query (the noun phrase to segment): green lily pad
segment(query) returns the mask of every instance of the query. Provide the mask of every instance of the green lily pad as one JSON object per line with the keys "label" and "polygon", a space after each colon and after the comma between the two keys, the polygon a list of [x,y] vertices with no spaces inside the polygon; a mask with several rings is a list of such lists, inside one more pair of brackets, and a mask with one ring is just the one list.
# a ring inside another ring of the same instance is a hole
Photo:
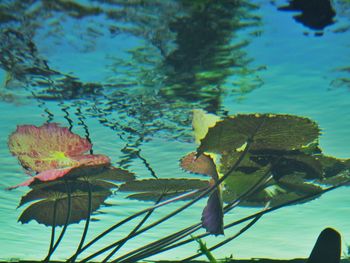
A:
{"label": "green lily pad", "polygon": [[[230,174],[224,181],[223,196],[223,200],[226,202],[231,202],[238,198],[245,193],[254,186],[261,180],[263,176],[265,176],[270,169],[269,167],[263,167],[252,173],[245,173],[241,171],[235,171]],[[259,206],[264,206],[271,198],[271,192],[266,189],[273,184],[270,183],[263,186],[261,190],[245,198],[242,203],[254,203],[254,206],[258,205]]]}
{"label": "green lily pad", "polygon": [[320,131],[316,123],[307,118],[289,115],[259,114],[246,114],[233,116],[217,122],[214,127],[209,128],[207,135],[203,138],[197,152],[200,154],[206,152],[211,152],[220,153],[241,147],[249,141],[251,143],[250,150],[270,149],[275,150],[292,150],[299,149],[315,141],[318,137]]}
{"label": "green lily pad", "polygon": [[305,179],[306,175],[302,173],[296,173],[285,176],[278,181],[278,185],[281,186],[291,192],[291,191],[294,192],[302,194],[313,194],[317,193],[322,192],[323,188],[320,186],[311,182],[306,181]]}
{"label": "green lily pad", "polygon": [[[55,207],[56,205],[56,215],[55,226],[61,226],[65,224],[68,211],[68,194],[58,191],[32,189],[26,196],[24,196],[21,201],[20,206],[31,201],[38,200],[31,204],[23,211],[18,220],[23,224],[27,223],[32,220],[36,220],[39,224],[43,224],[50,227],[53,223],[53,216]],[[88,192],[77,190],[71,193],[71,213],[68,224],[77,223],[88,217]],[[92,202],[91,211],[93,212],[97,210],[111,194],[111,191],[105,189],[98,191],[92,191]]]}
{"label": "green lily pad", "polygon": [[[226,174],[233,166],[238,160],[240,157],[242,152],[234,151],[236,150],[232,150],[230,151],[226,151],[221,154],[220,165],[220,171],[222,174]],[[247,153],[241,161],[237,169],[239,171],[246,173],[251,173],[261,168],[263,166],[256,162],[251,159],[251,157],[252,157],[250,153]]]}
{"label": "green lily pad", "polygon": [[190,191],[205,188],[209,186],[209,182],[207,181],[195,179],[147,179],[145,180],[137,180],[128,182],[123,184],[119,187],[119,191],[126,192],[137,192],[130,195],[127,198],[140,200],[145,201],[152,201],[157,200],[162,195],[164,200],[181,194]]}
{"label": "green lily pad", "polygon": [[272,165],[272,171],[276,180],[286,175],[291,174],[295,172],[304,172],[307,179],[322,178],[323,174],[322,166],[319,160],[314,156],[306,154],[300,151],[254,151],[254,155],[252,152],[251,159],[257,163],[261,165]]}
{"label": "green lily pad", "polygon": [[332,177],[342,172],[347,169],[350,169],[350,166],[348,162],[350,159],[346,160],[337,159],[337,158],[331,156],[319,155],[317,158],[321,164],[324,171],[324,176],[327,178]]}
{"label": "green lily pad", "polygon": [[[88,182],[92,185],[104,187],[106,189],[115,188],[117,187],[116,182],[126,182],[134,180],[135,178],[134,174],[129,172],[129,171],[117,168],[111,166],[107,167],[93,166],[88,169],[76,169],[65,178],[74,186],[74,182],[80,181],[81,182]],[[63,180],[58,180],[46,182],[37,181],[31,185],[31,188],[36,189],[41,189],[49,187],[56,185],[55,190],[66,192],[65,181]],[[82,185],[87,185],[85,184],[79,184]]]}

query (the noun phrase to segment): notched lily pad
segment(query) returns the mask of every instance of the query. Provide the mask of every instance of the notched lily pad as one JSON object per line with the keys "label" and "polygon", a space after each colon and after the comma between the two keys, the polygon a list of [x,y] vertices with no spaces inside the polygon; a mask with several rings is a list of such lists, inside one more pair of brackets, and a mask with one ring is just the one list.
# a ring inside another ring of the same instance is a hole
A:
{"label": "notched lily pad", "polygon": [[250,140],[252,150],[264,149],[283,150],[292,150],[299,149],[311,143],[317,139],[320,131],[316,123],[307,118],[289,115],[259,114],[246,114],[229,117],[221,121],[217,122],[215,126],[209,129],[207,134],[202,140],[197,152],[200,154],[204,152],[211,152],[220,153],[241,147]]}
{"label": "notched lily pad", "polygon": [[205,188],[209,186],[209,182],[207,181],[195,179],[148,179],[146,180],[139,180],[128,182],[123,184],[119,187],[119,191],[126,192],[137,192],[128,196],[128,198],[141,200],[144,201],[152,201],[157,200],[163,195],[164,200],[181,194],[190,191]]}

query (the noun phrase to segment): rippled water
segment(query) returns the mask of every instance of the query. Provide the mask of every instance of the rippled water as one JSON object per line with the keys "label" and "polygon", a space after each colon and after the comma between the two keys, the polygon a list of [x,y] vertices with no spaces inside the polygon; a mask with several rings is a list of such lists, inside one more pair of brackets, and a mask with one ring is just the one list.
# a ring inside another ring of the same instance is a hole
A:
{"label": "rippled water", "polygon": [[[204,178],[183,171],[179,166],[179,159],[197,147],[192,138],[191,109],[202,108],[221,116],[239,113],[281,113],[305,116],[317,122],[322,130],[320,145],[325,154],[341,158],[350,158],[350,124],[349,47],[350,43],[348,1],[338,0],[333,3],[335,12],[334,23],[317,30],[292,19],[296,12],[283,12],[277,8],[286,5],[288,1],[252,1],[253,6],[242,4],[229,19],[235,26],[213,22],[218,14],[208,7],[207,13],[213,12],[214,20],[205,24],[208,18],[203,10],[210,0],[191,7],[190,1],[151,1],[147,4],[124,4],[129,1],[74,1],[80,5],[96,9],[76,9],[74,5],[65,5],[63,0],[51,5],[47,0],[24,4],[16,1],[4,1],[1,23],[1,64],[0,77],[2,85],[0,94],[1,130],[0,232],[1,261],[13,258],[39,260],[46,256],[52,229],[33,221],[23,225],[16,221],[24,208],[16,208],[22,195],[29,190],[24,187],[9,191],[4,189],[21,182],[27,177],[15,157],[9,152],[7,144],[8,136],[15,130],[17,125],[28,124],[40,125],[46,122],[54,122],[70,128],[73,132],[91,140],[94,152],[108,155],[115,166],[134,172],[138,179],[152,178],[150,167],[159,178]],[[219,258],[232,255],[236,258],[264,257],[277,258],[307,257],[319,232],[326,227],[333,227],[342,234],[344,252],[346,243],[350,243],[349,203],[350,188],[342,187],[307,203],[287,207],[266,215],[238,239],[212,253]],[[119,220],[153,204],[127,199],[125,193],[115,192],[99,210],[105,213],[94,215],[87,236],[88,241]],[[121,250],[122,254],[198,221],[206,200],[202,200],[172,219],[128,242]],[[74,252],[84,227],[84,221],[68,226],[66,236],[52,258],[65,261]],[[157,255],[153,259],[182,259],[198,250],[198,243],[189,245]],[[96,248],[101,248],[128,234],[134,226],[134,221],[97,243]],[[255,212],[257,208],[238,207],[225,217],[225,223]],[[151,221],[165,215],[185,202],[178,202],[157,210],[151,217]],[[225,237],[209,237],[206,242],[213,245]],[[209,25],[217,26],[216,30],[197,32]],[[226,237],[236,232],[236,228],[226,232]],[[231,45],[236,46],[227,52],[222,50]],[[211,73],[217,77],[199,77]],[[231,55],[234,63],[224,60]],[[14,18],[5,18],[11,11]],[[248,45],[237,45],[246,40]],[[214,52],[222,52],[216,58]],[[208,32],[216,32],[211,37]]]}

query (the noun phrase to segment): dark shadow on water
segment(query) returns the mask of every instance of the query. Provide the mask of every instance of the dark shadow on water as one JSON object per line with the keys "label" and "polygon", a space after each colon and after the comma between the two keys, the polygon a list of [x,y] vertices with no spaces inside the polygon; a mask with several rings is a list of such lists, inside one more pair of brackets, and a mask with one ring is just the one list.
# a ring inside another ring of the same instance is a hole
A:
{"label": "dark shadow on water", "polygon": [[277,8],[281,11],[294,11],[299,13],[293,16],[296,21],[313,30],[318,30],[318,31],[322,30],[326,27],[331,25],[335,23],[334,18],[336,14],[333,8],[330,0],[290,0],[288,6],[284,6]]}

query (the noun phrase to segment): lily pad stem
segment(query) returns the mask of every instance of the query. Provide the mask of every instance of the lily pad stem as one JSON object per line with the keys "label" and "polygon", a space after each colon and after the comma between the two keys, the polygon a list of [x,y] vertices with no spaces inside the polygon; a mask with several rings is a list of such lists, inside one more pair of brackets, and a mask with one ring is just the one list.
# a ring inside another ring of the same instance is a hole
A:
{"label": "lily pad stem", "polygon": [[53,247],[54,246],[55,232],[56,223],[57,205],[57,200],[55,200],[53,210],[52,228],[51,235],[50,243],[48,253],[46,257],[43,262],[46,263],[48,262],[51,256]]}
{"label": "lily pad stem", "polygon": [[[149,210],[142,220],[139,223],[129,234],[127,237],[131,237],[131,235],[137,231],[147,220],[151,215],[153,213],[154,209],[153,210]],[[129,239],[125,239],[125,241],[121,243],[117,246],[116,247],[101,263],[105,263],[121,248],[128,240]],[[163,198],[164,194],[162,194],[155,203],[156,204],[158,204],[161,200]]]}
{"label": "lily pad stem", "polygon": [[85,240],[89,226],[91,216],[92,204],[92,193],[91,186],[88,180],[86,183],[88,190],[88,208],[86,220],[84,229],[80,242],[76,251],[76,252],[71,259],[71,263],[75,262],[76,259],[80,252]]}
{"label": "lily pad stem", "polygon": [[[154,210],[158,208],[168,204],[174,202],[203,191],[207,189],[205,187],[204,189],[200,189],[191,191],[176,197],[170,199],[151,207],[147,208],[136,213],[124,219],[103,232],[96,237],[84,246],[81,248],[80,253],[82,252],[98,241],[100,239],[112,231],[116,229],[122,225],[139,216],[149,211]],[[122,242],[117,241],[117,243],[118,244],[114,243],[98,251],[84,259],[79,262],[81,263],[85,262],[107,251],[117,245],[121,243]]]}
{"label": "lily pad stem", "polygon": [[47,256],[44,260],[44,262],[48,262],[49,261],[51,256],[57,248],[61,241],[66,231],[70,219],[71,211],[71,193],[69,185],[69,184],[65,179],[65,184],[67,196],[67,214],[66,218],[65,223],[61,232],[60,235],[52,248]]}
{"label": "lily pad stem", "polygon": [[[237,160],[225,175],[224,175],[218,180],[210,187],[194,199],[187,203],[181,207],[175,210],[162,218],[147,226],[134,233],[133,236],[139,235],[140,234],[154,227],[172,217],[189,207],[211,192],[219,186],[232,172],[236,170],[239,165],[246,155],[250,148],[251,142],[252,142],[252,138],[248,138],[246,146],[241,154]],[[130,256],[133,252],[130,252],[118,258],[111,262],[119,262],[123,259]],[[117,244],[123,240],[120,240],[116,242],[115,241],[114,245],[119,245]]]}

